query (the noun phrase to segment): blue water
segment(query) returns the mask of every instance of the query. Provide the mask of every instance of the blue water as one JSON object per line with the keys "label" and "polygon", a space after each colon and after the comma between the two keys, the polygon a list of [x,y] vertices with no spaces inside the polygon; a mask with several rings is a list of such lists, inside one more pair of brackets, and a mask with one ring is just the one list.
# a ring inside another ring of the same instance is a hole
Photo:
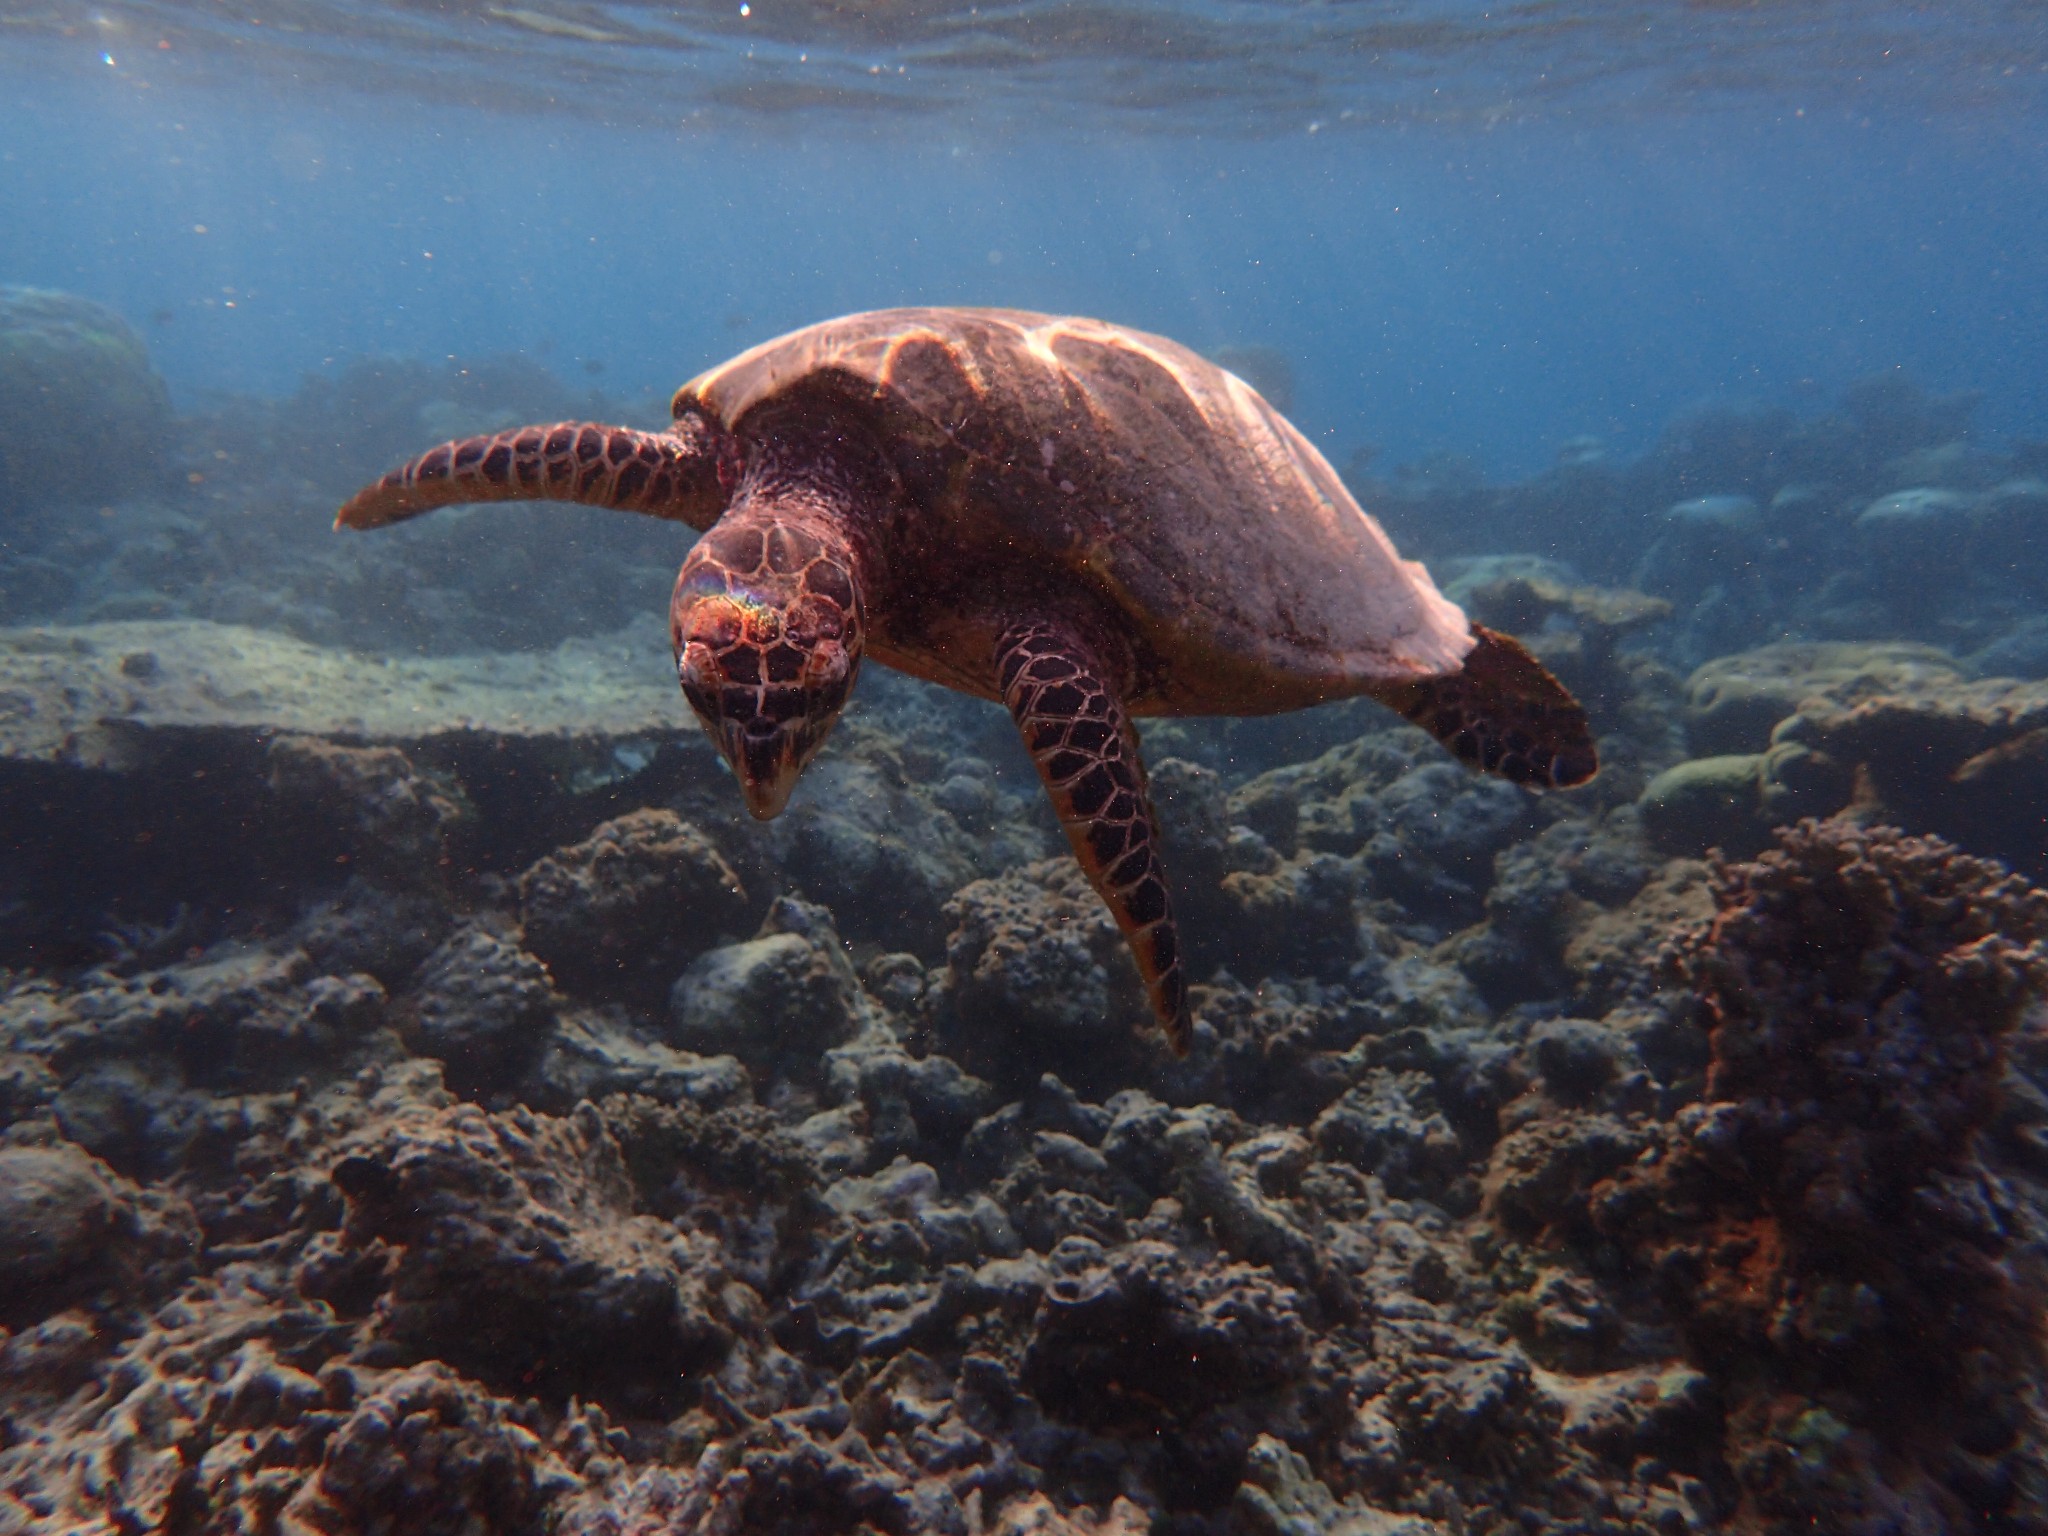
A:
{"label": "blue water", "polygon": [[[409,79],[390,36],[331,31],[244,66],[251,29],[206,31],[173,9],[98,12],[0,38],[0,279],[65,288],[109,303],[139,323],[180,400],[226,389],[275,393],[355,357],[529,350],[571,378],[601,366],[608,391],[656,396],[732,350],[833,312],[909,302],[985,303],[1100,314],[1209,348],[1256,343],[1278,348],[1297,372],[1295,416],[1338,460],[1371,443],[1388,463],[1450,449],[1499,474],[1542,468],[1565,438],[1594,433],[1622,451],[1642,446],[1675,410],[1702,399],[1762,400],[1807,409],[1859,376],[1900,369],[1931,390],[1981,389],[1980,428],[2021,435],[2041,428],[2048,313],[2048,25],[2034,7],[1959,9],[1952,39],[1917,8],[1812,8],[1806,22],[1757,33],[1741,7],[1643,7],[1643,26],[1689,26],[1687,46],[1595,63],[1637,33],[1614,15],[1583,39],[1576,77],[1515,95],[1517,51],[1538,43],[1510,28],[1385,56],[1377,118],[1337,103],[1372,100],[1372,69],[1329,62],[1283,25],[1226,29],[1254,52],[1213,63],[1208,88],[1142,113],[1047,61],[949,76],[947,102],[766,112],[704,104],[708,66],[655,53],[632,79],[589,82],[591,42],[516,26],[518,53],[450,52],[446,81]],[[1268,99],[1267,72],[1297,70],[1301,110]],[[457,36],[491,21],[480,13],[446,20]],[[1574,59],[1569,27],[1540,47]],[[552,107],[532,93],[552,67]]]}

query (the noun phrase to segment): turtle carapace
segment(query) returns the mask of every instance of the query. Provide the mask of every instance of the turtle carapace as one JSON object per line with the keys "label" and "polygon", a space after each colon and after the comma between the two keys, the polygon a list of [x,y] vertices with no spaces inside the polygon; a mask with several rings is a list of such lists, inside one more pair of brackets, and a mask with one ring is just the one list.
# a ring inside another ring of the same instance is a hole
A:
{"label": "turtle carapace", "polygon": [[1272,713],[1365,693],[1421,724],[1468,764],[1528,786],[1565,787],[1591,778],[1598,763],[1583,709],[1515,641],[1469,623],[1418,564],[1403,560],[1314,446],[1243,381],[1172,341],[1096,321],[1001,310],[916,308],[857,314],[810,327],[748,351],[681,388],[664,432],[566,422],[445,443],[366,488],[340,509],[338,526],[370,529],[453,503],[540,498],[611,506],[705,529],[681,565],[669,621],[681,687],[761,819],[776,815],[845,704],[864,654],[918,677],[1004,703],[1015,718],[1077,856],[1120,926],[1175,1050],[1191,1038],[1185,977],[1133,716]]}

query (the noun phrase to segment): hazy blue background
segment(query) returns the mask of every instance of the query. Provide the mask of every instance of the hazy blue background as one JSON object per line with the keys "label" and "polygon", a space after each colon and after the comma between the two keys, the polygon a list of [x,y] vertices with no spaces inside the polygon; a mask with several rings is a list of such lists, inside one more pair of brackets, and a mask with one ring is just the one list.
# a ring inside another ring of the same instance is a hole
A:
{"label": "hazy blue background", "polygon": [[1219,127],[1134,131],[1132,114],[1090,126],[1069,106],[1006,112],[694,114],[682,129],[566,112],[438,106],[431,90],[359,96],[331,80],[297,89],[276,69],[188,82],[137,27],[102,24],[0,41],[0,280],[66,288],[114,304],[140,326],[181,399],[220,389],[286,392],[304,372],[380,351],[432,356],[520,348],[619,394],[661,393],[740,346],[837,311],[908,302],[986,303],[1097,313],[1212,347],[1263,342],[1294,361],[1298,419],[1338,460],[1372,442],[1393,462],[1449,447],[1500,473],[1537,469],[1574,433],[1639,447],[1681,406],[1711,396],[1822,404],[1851,377],[1901,367],[1930,388],[1984,390],[1983,426],[2048,434],[2048,128],[2033,54],[2019,84],[1950,101],[1923,89],[1894,104],[1881,78],[1838,91],[1823,62],[1746,96],[1688,96],[1683,78],[1646,69],[1594,102],[1562,97],[1527,115],[1370,123],[1219,111]]}

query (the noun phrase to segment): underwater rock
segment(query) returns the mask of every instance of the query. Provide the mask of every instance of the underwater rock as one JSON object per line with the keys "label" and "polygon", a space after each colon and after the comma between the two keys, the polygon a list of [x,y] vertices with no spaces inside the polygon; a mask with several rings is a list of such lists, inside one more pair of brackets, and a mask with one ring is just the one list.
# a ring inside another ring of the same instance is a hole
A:
{"label": "underwater rock", "polygon": [[1192,894],[1217,883],[1232,865],[1231,848],[1233,833],[1229,788],[1223,776],[1214,769],[1182,758],[1168,756],[1155,761],[1150,770],[1148,787],[1162,835],[1170,840],[1171,857],[1182,882]]}
{"label": "underwater rock", "polygon": [[167,476],[163,453],[170,439],[172,412],[168,390],[151,365],[144,342],[120,316],[104,306],[64,292],[0,284],[0,515],[20,518],[56,508],[99,504],[160,487]]}
{"label": "underwater rock", "polygon": [[876,1156],[915,1155],[951,1160],[966,1133],[995,1106],[996,1092],[992,1084],[968,1073],[947,1055],[912,1056],[885,1031],[871,1030],[854,1042],[825,1053],[826,1095],[842,1104],[857,1101],[863,1110],[869,1143]]}
{"label": "underwater rock", "polygon": [[[882,1257],[895,1247],[899,1255],[913,1247],[898,1241],[905,1235],[893,1229],[908,1223],[924,1253],[916,1262],[925,1269],[949,1271],[953,1265],[978,1265],[987,1259],[1015,1259],[1023,1248],[1001,1205],[979,1193],[964,1202],[944,1197],[938,1175],[930,1165],[899,1158],[869,1177],[842,1179],[824,1195],[827,1205],[854,1224],[856,1241],[873,1257]],[[902,1330],[913,1315],[906,1313],[888,1330],[871,1334],[865,1349],[871,1353],[890,1353],[912,1341]],[[1003,1287],[977,1274],[975,1304],[1001,1303]]]}
{"label": "underwater rock", "polygon": [[1563,1229],[1584,1225],[1587,1189],[1637,1158],[1653,1143],[1649,1130],[1638,1124],[1605,1112],[1562,1112],[1532,1103],[1533,1116],[1508,1130],[1495,1147],[1483,1180],[1487,1210],[1497,1224],[1517,1237],[1529,1237],[1552,1227]]}
{"label": "underwater rock", "polygon": [[446,1361],[488,1383],[559,1398],[575,1392],[638,1416],[666,1417],[684,1407],[697,1391],[696,1372],[722,1359],[733,1337],[716,1315],[723,1276],[716,1241],[635,1213],[635,1193],[618,1144],[593,1106],[561,1119],[520,1109],[499,1115],[462,1105],[416,1109],[372,1128],[333,1163],[332,1176],[349,1207],[334,1260],[303,1272],[302,1285],[320,1295],[323,1275],[343,1283],[344,1300],[372,1281],[376,1330],[403,1348]]}
{"label": "underwater rock", "polygon": [[917,1480],[891,1467],[851,1424],[848,1406],[840,1401],[829,1410],[810,1414],[779,1414],[748,1425],[746,1433],[715,1442],[687,1469],[652,1468],[626,1493],[570,1506],[559,1529],[563,1536],[618,1536],[622,1532],[729,1532],[756,1536],[809,1536],[816,1532],[875,1532],[885,1536],[965,1536],[968,1528],[961,1506],[944,1479]]}
{"label": "underwater rock", "polygon": [[1582,933],[1632,909],[1656,868],[1655,856],[1643,835],[1642,818],[1635,806],[1619,806],[1594,819],[1560,819],[1535,837],[1512,845],[1495,857],[1495,879],[1484,900],[1485,921],[1450,938],[1433,951],[1434,960],[1454,963],[1498,1009],[1583,997],[1572,951]]}
{"label": "underwater rock", "polygon": [[1566,989],[1562,955],[1569,934],[1586,902],[1572,887],[1572,857],[1587,847],[1589,829],[1581,822],[1555,824],[1538,837],[1503,850],[1495,859],[1496,877],[1484,900],[1485,921],[1451,938],[1438,951],[1439,957],[1453,961],[1483,992],[1489,1004],[1503,1008],[1541,998],[1556,997]]}
{"label": "underwater rock", "polygon": [[68,1307],[94,1307],[105,1312],[113,1302],[172,1289],[190,1274],[201,1243],[187,1202],[164,1190],[142,1190],[78,1147],[60,1141],[49,1145],[0,1145],[0,1329],[22,1329]]}
{"label": "underwater rock", "polygon": [[1438,1108],[1432,1079],[1424,1072],[1375,1069],[1315,1119],[1308,1132],[1320,1156],[1376,1174],[1389,1195],[1402,1199],[1422,1198],[1447,1206],[1452,1205],[1451,1187],[1467,1173],[1469,1157],[1458,1135]]}
{"label": "underwater rock", "polygon": [[1299,1195],[1301,1180],[1314,1155],[1307,1138],[1289,1129],[1240,1136],[1233,1126],[1223,1147],[1213,1117],[1183,1113],[1167,1133],[1164,1145],[1174,1164],[1180,1208],[1187,1219],[1210,1234],[1226,1254],[1271,1271],[1276,1278],[1321,1301],[1341,1315],[1352,1314],[1357,1303],[1340,1271],[1332,1266],[1290,1202]]}
{"label": "underwater rock", "polygon": [[[1166,758],[1153,774],[1153,792],[1176,871],[1177,905],[1190,974],[1201,977],[1220,964],[1248,980],[1286,971],[1339,976],[1361,953],[1359,922],[1352,903],[1361,878],[1356,864],[1339,854],[1355,853],[1379,818],[1377,803],[1343,779],[1346,766],[1326,761],[1321,772],[1263,774],[1230,796],[1219,773],[1182,759]],[[1251,823],[1261,823],[1286,850],[1283,855]],[[1313,797],[1326,785],[1338,799],[1334,805]]]}
{"label": "underwater rock", "polygon": [[1406,1329],[1412,1366],[1394,1379],[1379,1410],[1398,1435],[1402,1449],[1410,1456],[1511,1466],[1524,1479],[1537,1480],[1554,1456],[1563,1418],[1558,1403],[1540,1389],[1533,1366],[1519,1349],[1494,1347],[1479,1339],[1425,1326]]}
{"label": "underwater rock", "polygon": [[1775,733],[1779,742],[1794,742],[1833,762],[1855,766],[1859,816],[1868,821],[1889,820],[1916,831],[1933,831],[2034,874],[2048,873],[2048,779],[2037,772],[2048,730],[2048,681],[1986,679],[1902,695],[1882,695],[1853,702],[1811,699]]}
{"label": "underwater rock", "polygon": [[504,1402],[437,1361],[428,1361],[356,1387],[348,1370],[325,1372],[318,1382],[302,1377],[314,1391],[307,1406],[339,1420],[321,1451],[318,1466],[280,1513],[284,1530],[334,1536],[388,1528],[394,1511],[404,1510],[404,1529],[422,1532],[515,1531],[544,1529],[548,1506],[581,1482],[539,1438],[539,1415]]}
{"label": "underwater rock", "polygon": [[[1466,774],[1417,732],[1389,727],[1332,749],[1314,760],[1261,774],[1231,796],[1231,816],[1272,846],[1281,861],[1234,873],[1224,881],[1240,908],[1262,909],[1266,919],[1243,948],[1257,956],[1249,975],[1268,967],[1261,945],[1279,938],[1286,952],[1273,968],[1299,962],[1303,946],[1332,945],[1329,963],[1355,955],[1345,922],[1333,909],[1337,890],[1354,881],[1369,882],[1375,894],[1397,901],[1424,921],[1456,924],[1477,917],[1493,855],[1532,827],[1532,800],[1511,785]],[[1358,861],[1356,874],[1328,862],[1283,866],[1303,850]],[[1304,896],[1320,908],[1312,928],[1297,902]],[[1274,930],[1291,919],[1303,930],[1279,937]]]}
{"label": "underwater rock", "polygon": [[1693,753],[1702,756],[1762,752],[1770,745],[1774,729],[1812,699],[1843,707],[1876,697],[1940,694],[1963,681],[1950,654],[1927,645],[1886,642],[1783,642],[1715,659],[1698,668],[1687,681],[1687,731]]}
{"label": "underwater rock", "polygon": [[[942,945],[948,922],[943,909],[953,893],[969,882],[1045,855],[1049,848],[1037,824],[1023,816],[998,814],[1010,803],[970,766],[953,759],[938,766],[941,777],[934,788],[904,760],[910,749],[881,731],[850,723],[829,752],[809,768],[787,811],[760,832],[789,887],[832,910],[850,939],[886,941],[891,947],[934,953]],[[960,805],[970,784],[981,789],[959,818],[938,803],[939,793]],[[1035,801],[1027,815],[1043,815]]]}
{"label": "underwater rock", "polygon": [[[1203,977],[1221,963],[1250,975],[1262,974],[1275,957],[1262,943],[1279,925],[1287,940],[1314,943],[1318,935],[1330,935],[1340,947],[1350,946],[1349,893],[1343,895],[1344,918],[1336,929],[1288,925],[1286,913],[1302,875],[1283,871],[1281,859],[1260,835],[1236,821],[1227,781],[1215,768],[1170,755],[1153,764],[1148,784],[1165,850],[1174,873],[1176,913],[1188,974]],[[1256,938],[1247,929],[1253,922],[1263,930]],[[1290,838],[1294,810],[1288,807]]]}
{"label": "underwater rock", "polygon": [[1719,1429],[1720,1404],[1710,1377],[1683,1364],[1658,1364],[1547,1378],[1543,1385],[1566,1405],[1565,1435],[1615,1459],[1662,1455],[1690,1462],[1694,1448],[1711,1442]]}
{"label": "underwater rock", "polygon": [[2048,990],[2048,895],[1939,841],[1833,822],[1791,828],[1755,863],[1715,867],[1716,919],[1677,951],[1676,976],[1700,995],[1714,1050],[1703,1102],[1684,1109],[1644,1156],[1591,1189],[1591,1221],[1655,1278],[1696,1359],[1727,1399],[1730,1465],[1742,1491],[1740,1517],[1762,1530],[1885,1528],[1960,1529],[2028,1507],[2043,1474],[2041,1409],[2029,1386],[2041,1369],[2042,1282],[2017,1247],[2013,1191],[1981,1159],[1979,1138],[1996,1105],[2006,1040],[2025,1008]]}
{"label": "underwater rock", "polygon": [[1928,579],[1938,556],[1955,554],[1959,534],[1967,525],[1966,515],[1976,498],[1956,490],[1921,485],[1891,492],[1866,505],[1853,519],[1857,534],[1885,576]]}
{"label": "underwater rock", "polygon": [[[1695,739],[1753,738],[1774,711],[1765,756],[1758,761],[1757,821],[1780,824],[1853,805],[1858,819],[1947,836],[1974,852],[1994,855],[2029,873],[2048,871],[2048,780],[2033,771],[2048,729],[2048,682],[1995,678],[1967,680],[1949,656],[1925,647],[1785,644],[1720,660],[1698,670],[1691,682]],[[1680,815],[1657,815],[1646,794],[1644,810],[1671,851],[1701,852],[1704,839],[1687,833]]]}
{"label": "underwater rock", "polygon": [[1378,797],[1385,826],[1367,842],[1362,855],[1377,892],[1394,899],[1425,919],[1448,920],[1482,902],[1494,856],[1532,828],[1532,801],[1527,792],[1498,781],[1470,776],[1454,764],[1440,760],[1425,763],[1391,782]]}
{"label": "underwater rock", "polygon": [[[8,1394],[10,1435],[0,1451],[0,1528],[43,1536],[114,1536],[123,1531],[159,1531],[197,1511],[221,1511],[225,1529],[242,1513],[270,1520],[298,1487],[334,1419],[323,1412],[326,1392],[312,1374],[342,1346],[346,1331],[323,1308],[273,1294],[278,1290],[231,1266],[227,1273],[195,1280],[171,1303],[117,1337],[108,1337],[77,1313],[67,1313],[0,1345],[0,1375]],[[208,1478],[198,1476],[200,1463],[215,1451]]]}
{"label": "underwater rock", "polygon": [[[0,1046],[0,1132],[12,1130],[16,1125],[44,1120],[50,1115],[52,1104],[61,1090],[61,1081],[49,1064],[32,1053]],[[14,1013],[17,999],[0,993],[0,1019]],[[17,1038],[18,1023],[10,1019],[8,1028],[0,1032],[0,1039]]]}
{"label": "underwater rock", "polygon": [[1156,1424],[1285,1387],[1306,1366],[1308,1337],[1294,1294],[1254,1266],[1230,1264],[1194,1268],[1165,1244],[1140,1241],[1054,1281],[1041,1300],[1023,1365],[1022,1384],[1054,1415],[1087,1425]]}
{"label": "underwater rock", "polygon": [[1768,547],[1764,520],[1756,499],[1744,494],[1721,494],[1694,498],[1668,506],[1662,514],[1661,529],[1637,567],[1634,584],[1647,592],[1695,601],[1711,586],[1756,581]]}
{"label": "underwater rock", "polygon": [[868,1121],[865,1105],[855,1101],[811,1114],[791,1129],[791,1135],[821,1169],[834,1177],[863,1171],[873,1165],[873,1147],[866,1134]]}
{"label": "underwater rock", "polygon": [[[767,1110],[741,1100],[722,1102],[659,1102],[642,1094],[607,1097],[600,1108],[605,1124],[619,1146],[641,1210],[717,1237],[721,1267],[763,1297],[777,1294],[831,1226],[825,1172],[794,1133]],[[743,1338],[752,1326],[745,1318],[730,1321]],[[724,1310],[733,1319],[729,1297]]]}
{"label": "underwater rock", "polygon": [[1274,1436],[1261,1433],[1246,1456],[1245,1480],[1237,1489],[1233,1508],[1250,1531],[1260,1536],[1444,1536],[1445,1526],[1419,1516],[1401,1516],[1368,1505],[1354,1495],[1340,1502],[1313,1473],[1307,1461]]}
{"label": "underwater rock", "polygon": [[1145,1211],[1149,1198],[1116,1171],[1101,1152],[1066,1132],[1039,1129],[1013,1154],[1002,1176],[992,1184],[992,1194],[1027,1247],[1039,1253],[1055,1253],[1068,1241],[1099,1245],[1120,1245],[1131,1237],[1131,1218]]}
{"label": "underwater rock", "polygon": [[939,1040],[968,1071],[1002,1082],[1023,1074],[1028,1082],[1049,1070],[1078,1083],[1087,1080],[1072,1068],[1107,1051],[1126,1052],[1142,1027],[1143,1007],[1137,975],[1114,924],[1073,859],[1040,861],[995,879],[974,881],[956,893],[945,909],[954,927],[947,941],[947,974],[937,1007]]}
{"label": "underwater rock", "polygon": [[0,630],[0,688],[16,706],[0,716],[0,759],[135,772],[180,739],[197,738],[222,756],[236,742],[264,745],[277,733],[407,748],[434,739],[501,753],[523,741],[551,745],[558,769],[598,769],[617,748],[676,740],[695,745],[701,733],[675,699],[673,679],[602,641],[572,641],[553,651],[465,657],[395,658],[314,646],[274,632],[202,622],[132,623]]}
{"label": "underwater rock", "polygon": [[542,655],[399,661],[312,647],[278,635],[208,624],[127,624],[0,632],[0,815],[19,830],[6,879],[39,896],[15,909],[0,900],[0,956],[74,965],[97,959],[91,939],[112,912],[123,922],[168,926],[184,911],[276,911],[285,923],[299,920],[308,895],[328,898],[351,869],[427,894],[494,868],[511,874],[615,812],[617,784],[716,759],[661,676],[627,665],[616,648],[582,641]]}
{"label": "underwater rock", "polygon": [[74,1145],[0,1148],[0,1296],[6,1297],[6,1312],[15,1314],[22,1299],[93,1263],[115,1223],[115,1193],[102,1165]]}
{"label": "underwater rock", "polygon": [[[1690,759],[1664,771],[1649,783],[1638,802],[1643,828],[1653,845],[1666,853],[1698,856],[1715,847],[1740,858],[1760,851],[1770,837],[1763,807],[1764,754],[1741,754]],[[1822,813],[1837,807],[1817,807]]]}
{"label": "underwater rock", "polygon": [[1566,1435],[1572,1434],[1571,1414],[1589,1408],[1586,1398],[1600,1393],[1603,1385],[1583,1384],[1586,1379],[1614,1375],[1603,1368],[1630,1357],[1623,1314],[1591,1276],[1563,1264],[1538,1266],[1532,1284],[1506,1297],[1499,1316],[1513,1337],[1539,1365],[1539,1384],[1567,1407]]}
{"label": "underwater rock", "polygon": [[2007,676],[2038,680],[2048,677],[2048,615],[2038,615],[2021,621],[1966,659],[1969,675],[1977,677]]}
{"label": "underwater rock", "polygon": [[731,1053],[768,1079],[779,1074],[814,1079],[822,1069],[821,1053],[854,1035],[875,1006],[867,1001],[826,909],[783,896],[772,903],[755,939],[708,950],[691,963],[674,983],[669,1002],[670,1039],[687,1049],[710,1054]]}
{"label": "underwater rock", "polygon": [[[1100,1147],[1115,1117],[1108,1106],[1083,1102],[1070,1086],[1053,1073],[1046,1073],[1020,1097],[983,1116],[969,1130],[960,1147],[958,1165],[963,1174],[978,1184],[995,1182],[1032,1149],[1036,1132],[1052,1131],[1090,1147]],[[1165,1115],[1166,1107],[1139,1090],[1129,1090],[1121,1103],[1143,1100]]]}
{"label": "underwater rock", "polygon": [[1559,1103],[1584,1104],[1623,1071],[1623,1046],[1604,1025],[1583,1019],[1560,1018],[1540,1022],[1530,1033],[1528,1045],[1534,1057],[1542,1090]]}
{"label": "underwater rock", "polygon": [[444,901],[422,891],[390,891],[355,877],[332,898],[314,902],[290,931],[288,940],[305,953],[318,970],[335,975],[365,972],[388,990],[399,990],[448,934],[454,919]]}
{"label": "underwater rock", "polygon": [[441,1061],[450,1086],[459,1092],[482,1092],[510,1085],[542,1053],[559,1001],[540,962],[487,922],[473,921],[459,928],[422,964],[416,990],[401,1012],[401,1031],[415,1051]]}
{"label": "underwater rock", "polygon": [[737,876],[709,840],[670,810],[648,808],[602,823],[583,841],[550,854],[526,870],[519,881],[523,942],[566,991],[599,998],[654,1003],[664,998],[685,962],[739,926],[747,912],[747,898]]}
{"label": "underwater rock", "polygon": [[1303,975],[1342,976],[1362,952],[1360,925],[1352,903],[1360,882],[1356,865],[1329,853],[1304,853],[1269,871],[1234,870],[1220,883],[1220,903],[1228,914],[1230,940],[1224,955],[1234,970],[1255,978],[1281,972]]}
{"label": "underwater rock", "polygon": [[0,1039],[45,1064],[61,1085],[47,1107],[61,1133],[131,1177],[163,1178],[220,1136],[230,1137],[244,1096],[294,1091],[311,1077],[324,1076],[355,1054],[394,1046],[384,1029],[387,996],[374,978],[361,974],[321,975],[300,951],[275,952],[249,945],[222,945],[175,964],[124,975],[90,972],[72,989],[28,986],[7,997],[0,1009]]}
{"label": "underwater rock", "polygon": [[511,1091],[520,1103],[552,1113],[567,1114],[579,1101],[623,1093],[638,1094],[660,1103],[715,1106],[749,1099],[752,1085],[744,1064],[731,1055],[705,1056],[673,1047],[613,1011],[569,1007],[556,1014],[538,1055]]}
{"label": "underwater rock", "polygon": [[994,1525],[990,1527],[990,1536],[1146,1536],[1154,1527],[1153,1516],[1130,1498],[1118,1497],[1101,1516],[1088,1508],[1063,1509],[1042,1493],[1033,1492],[1004,1503]]}
{"label": "underwater rock", "polygon": [[1918,633],[1972,583],[1975,572],[1968,556],[1972,542],[1974,496],[1950,489],[1920,485],[1890,492],[1866,505],[1854,518],[1852,526],[1860,565],[1849,580],[1867,587],[1889,610],[1896,626]]}
{"label": "underwater rock", "polygon": [[346,849],[338,856],[369,876],[400,885],[437,880],[449,832],[474,813],[455,792],[419,772],[404,752],[392,747],[353,747],[315,738],[279,734],[268,747],[269,787],[280,799],[322,825],[320,829]]}

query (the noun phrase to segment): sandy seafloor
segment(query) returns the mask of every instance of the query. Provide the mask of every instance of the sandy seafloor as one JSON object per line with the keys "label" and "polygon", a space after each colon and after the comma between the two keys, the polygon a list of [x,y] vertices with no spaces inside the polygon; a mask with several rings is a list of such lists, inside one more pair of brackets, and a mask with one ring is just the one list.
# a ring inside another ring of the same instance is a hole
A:
{"label": "sandy seafloor", "polygon": [[[1541,796],[1467,774],[1424,736],[1363,702],[1265,721],[1147,722],[1143,733],[1195,984],[1193,1053],[1166,1054],[1116,932],[1078,874],[1003,712],[875,669],[784,817],[758,827],[672,689],[658,613],[679,548],[675,530],[552,508],[480,509],[357,540],[326,532],[334,501],[401,447],[450,431],[608,409],[530,362],[359,366],[284,399],[185,413],[174,444],[151,443],[147,372],[94,379],[79,399],[138,432],[140,472],[83,513],[15,488],[0,578],[0,1126],[0,1533],[973,1533],[2015,1532],[2048,1530],[2041,1312],[2048,1181],[2048,845],[2048,447],[1970,435],[1972,403],[1883,378],[1805,414],[1735,407],[1688,412],[1633,458],[1577,442],[1544,474],[1499,484],[1446,457],[1352,483],[1475,618],[1523,637],[1589,705],[1606,767],[1585,789]],[[1564,526],[1575,563],[1486,552],[1539,546]],[[58,302],[8,291],[17,333]]]}

